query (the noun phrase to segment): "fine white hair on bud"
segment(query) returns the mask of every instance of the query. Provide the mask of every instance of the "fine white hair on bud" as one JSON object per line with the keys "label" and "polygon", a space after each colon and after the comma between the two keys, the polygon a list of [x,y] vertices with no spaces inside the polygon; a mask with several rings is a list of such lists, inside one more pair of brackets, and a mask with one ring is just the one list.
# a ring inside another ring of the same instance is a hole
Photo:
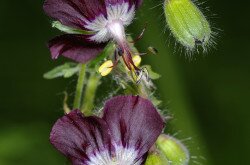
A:
{"label": "fine white hair on bud", "polygon": [[162,134],[162,135],[159,136],[157,141],[156,144],[158,148],[163,154],[171,164],[176,165],[188,165],[190,157],[188,149],[178,140],[171,136]]}
{"label": "fine white hair on bud", "polygon": [[147,158],[146,163],[145,161],[145,165],[171,165],[171,164],[163,154],[162,152],[156,149],[154,150],[149,152]]}
{"label": "fine white hair on bud", "polygon": [[213,37],[213,33],[211,29],[211,25],[210,24],[204,15],[198,7],[190,0],[165,0],[164,5],[164,12],[166,19],[167,24],[172,34],[177,41],[179,43],[184,46],[188,53],[199,49],[197,48],[201,47],[205,53],[210,46],[210,45],[214,45]]}

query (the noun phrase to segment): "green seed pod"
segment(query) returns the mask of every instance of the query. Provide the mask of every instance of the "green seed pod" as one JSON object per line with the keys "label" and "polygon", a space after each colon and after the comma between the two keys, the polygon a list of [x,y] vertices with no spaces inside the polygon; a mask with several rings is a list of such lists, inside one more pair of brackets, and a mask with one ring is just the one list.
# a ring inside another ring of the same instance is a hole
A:
{"label": "green seed pod", "polygon": [[145,163],[145,165],[170,165],[168,160],[166,158],[159,150],[154,150],[156,151],[149,152],[147,159]]}
{"label": "green seed pod", "polygon": [[166,157],[169,161],[171,165],[187,165],[189,161],[189,153],[186,147],[178,140],[174,138],[167,135],[160,135],[156,143],[158,148]]}
{"label": "green seed pod", "polygon": [[211,29],[209,23],[203,14],[191,0],[165,0],[164,5],[164,10],[168,26],[177,41],[187,48],[187,50],[193,50],[199,45],[203,47],[203,49],[206,49],[206,47],[209,43],[211,36]]}

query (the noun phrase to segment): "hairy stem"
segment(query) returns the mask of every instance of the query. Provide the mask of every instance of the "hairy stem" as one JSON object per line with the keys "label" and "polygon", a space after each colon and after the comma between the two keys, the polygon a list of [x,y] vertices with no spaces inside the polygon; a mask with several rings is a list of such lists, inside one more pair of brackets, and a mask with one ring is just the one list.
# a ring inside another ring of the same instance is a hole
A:
{"label": "hairy stem", "polygon": [[86,71],[86,66],[85,64],[81,64],[80,67],[79,75],[76,88],[75,96],[73,106],[74,109],[80,109],[81,103],[82,94],[83,90],[85,77]]}
{"label": "hairy stem", "polygon": [[94,105],[94,101],[97,88],[99,84],[100,76],[98,75],[94,72],[93,71],[90,75],[89,79],[88,80],[85,92],[82,103],[81,110],[84,114],[84,115],[88,116],[92,114],[92,112]]}

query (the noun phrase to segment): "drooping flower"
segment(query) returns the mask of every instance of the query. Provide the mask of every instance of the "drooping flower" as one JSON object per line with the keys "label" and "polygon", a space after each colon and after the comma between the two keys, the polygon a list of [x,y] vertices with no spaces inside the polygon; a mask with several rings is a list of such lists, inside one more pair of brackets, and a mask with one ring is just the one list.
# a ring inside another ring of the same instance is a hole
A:
{"label": "drooping flower", "polygon": [[139,71],[139,70],[132,60],[133,53],[127,41],[125,31],[125,27],[131,24],[135,14],[135,10],[142,4],[142,0],[46,0],[43,8],[47,15],[60,22],[64,26],[76,29],[75,31],[90,31],[91,35],[78,34],[67,34],[56,37],[49,42],[49,48],[53,59],[57,59],[59,55],[62,55],[78,62],[85,63],[95,58],[105,47],[108,41],[114,40],[118,47],[116,53],[122,56],[125,64],[129,70]]}
{"label": "drooping flower", "polygon": [[78,110],[73,111],[58,120],[55,124],[51,131],[50,140],[53,145],[71,161],[73,165],[139,165],[144,162],[148,151],[153,145],[162,131],[164,124],[161,117],[150,101],[137,96],[117,96],[106,102],[102,118],[96,116],[86,117]]}

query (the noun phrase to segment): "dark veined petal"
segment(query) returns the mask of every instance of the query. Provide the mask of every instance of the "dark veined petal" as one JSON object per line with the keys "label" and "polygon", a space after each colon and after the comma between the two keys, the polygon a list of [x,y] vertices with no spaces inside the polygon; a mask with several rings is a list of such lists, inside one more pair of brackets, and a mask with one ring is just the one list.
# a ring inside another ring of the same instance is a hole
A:
{"label": "dark veined petal", "polygon": [[89,157],[87,157],[97,151],[107,150],[109,151],[111,150],[109,145],[110,143],[110,133],[106,122],[99,118],[95,117],[83,117],[81,111],[75,110],[61,118],[56,122],[52,129],[50,136],[50,142],[54,145],[56,149],[63,153],[65,156],[69,158],[74,165],[84,165],[86,161],[88,161]]}
{"label": "dark veined petal", "polygon": [[164,124],[163,120],[159,114],[150,101],[145,99],[138,96],[120,96],[110,99],[105,105],[104,110],[104,114],[103,119],[106,121],[111,132],[111,135],[116,144],[121,144],[125,147],[134,148],[139,151],[138,158],[139,158],[145,154],[155,142],[158,137],[162,131]]}
{"label": "dark veined petal", "polygon": [[126,162],[143,162],[148,151],[162,131],[163,127],[163,121],[161,117],[150,101],[137,96],[119,96],[113,98],[106,103],[104,110],[104,114],[103,118],[93,117],[84,117],[80,111],[76,110],[66,115],[58,120],[53,127],[50,136],[50,140],[57,150],[61,152],[70,159],[73,165],[84,165],[93,163],[98,164],[103,164],[107,165],[113,162],[112,158],[115,158],[117,163],[123,164]]}
{"label": "dark veined petal", "polygon": [[71,27],[83,29],[86,20],[92,20],[97,16],[101,14],[106,15],[106,9],[105,5],[104,0],[45,0],[43,8],[46,14],[54,19],[58,20],[63,24]]}
{"label": "dark veined petal", "polygon": [[139,7],[141,5],[143,0],[105,0],[106,6],[108,5],[112,5],[124,3],[124,2],[127,3],[125,2],[129,3],[130,6],[135,5],[137,7]]}
{"label": "dark veined petal", "polygon": [[85,63],[93,59],[103,50],[106,45],[107,44],[101,44],[91,43],[91,42],[87,40],[86,36],[82,35],[81,35],[65,34],[67,35],[62,35],[50,40],[48,45],[53,59],[57,59],[60,55],[62,55],[77,62],[84,63]]}

